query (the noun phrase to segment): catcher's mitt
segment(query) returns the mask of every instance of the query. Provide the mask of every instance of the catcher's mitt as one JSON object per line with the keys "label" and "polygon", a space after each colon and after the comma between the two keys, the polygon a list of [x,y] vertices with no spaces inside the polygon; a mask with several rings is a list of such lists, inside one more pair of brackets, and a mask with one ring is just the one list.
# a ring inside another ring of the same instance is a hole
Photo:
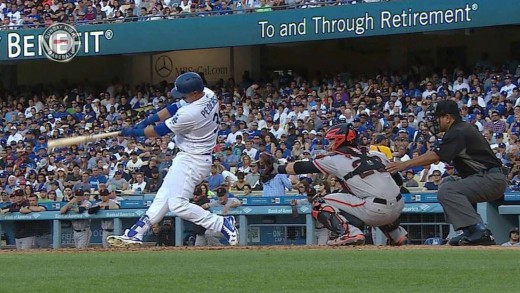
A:
{"label": "catcher's mitt", "polygon": [[262,183],[268,182],[270,180],[277,174],[277,170],[278,166],[277,161],[271,154],[264,152],[259,155],[259,161],[258,159],[259,170],[260,176],[261,174]]}

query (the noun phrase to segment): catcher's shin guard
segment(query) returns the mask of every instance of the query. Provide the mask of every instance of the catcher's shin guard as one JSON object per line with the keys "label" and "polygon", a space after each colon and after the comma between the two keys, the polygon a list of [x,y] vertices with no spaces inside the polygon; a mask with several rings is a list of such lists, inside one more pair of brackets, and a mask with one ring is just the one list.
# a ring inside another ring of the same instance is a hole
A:
{"label": "catcher's shin guard", "polygon": [[387,244],[391,245],[400,246],[406,244],[408,240],[408,234],[406,230],[402,227],[401,228],[400,223],[399,219],[388,225],[379,226],[379,227],[384,234],[388,239],[389,243]]}
{"label": "catcher's shin guard", "polygon": [[328,229],[334,233],[338,235],[345,235],[349,233],[348,225],[341,216],[337,214],[333,207],[325,205],[326,206],[320,206],[313,210],[312,214],[315,219],[322,224]]}

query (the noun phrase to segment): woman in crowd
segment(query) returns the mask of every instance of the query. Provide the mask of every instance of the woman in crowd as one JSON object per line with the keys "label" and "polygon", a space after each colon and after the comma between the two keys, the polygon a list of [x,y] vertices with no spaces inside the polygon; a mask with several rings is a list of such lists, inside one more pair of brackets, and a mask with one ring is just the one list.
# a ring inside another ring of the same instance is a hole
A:
{"label": "woman in crowd", "polygon": [[246,175],[242,172],[237,172],[237,179],[238,179],[232,186],[233,190],[239,191],[243,191],[245,186],[246,185],[247,185],[246,181],[244,180],[245,176]]}
{"label": "woman in crowd", "polygon": [[238,171],[243,172],[246,176],[251,171],[250,167],[251,161],[251,157],[250,159],[249,155],[243,154],[245,155],[242,155],[241,161],[237,170]]}

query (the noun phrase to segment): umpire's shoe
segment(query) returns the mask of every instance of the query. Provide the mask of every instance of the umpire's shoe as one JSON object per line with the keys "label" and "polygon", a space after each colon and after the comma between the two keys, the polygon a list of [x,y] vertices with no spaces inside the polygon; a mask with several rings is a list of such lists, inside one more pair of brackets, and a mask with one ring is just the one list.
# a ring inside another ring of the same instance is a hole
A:
{"label": "umpire's shoe", "polygon": [[484,231],[476,231],[470,234],[465,232],[453,238],[449,241],[449,245],[454,246],[481,246],[496,245],[494,237],[489,229],[485,229]]}
{"label": "umpire's shoe", "polygon": [[239,244],[239,237],[238,230],[236,226],[235,218],[232,216],[225,216],[223,219],[223,225],[221,231],[221,232],[225,237],[231,246],[235,246]]}

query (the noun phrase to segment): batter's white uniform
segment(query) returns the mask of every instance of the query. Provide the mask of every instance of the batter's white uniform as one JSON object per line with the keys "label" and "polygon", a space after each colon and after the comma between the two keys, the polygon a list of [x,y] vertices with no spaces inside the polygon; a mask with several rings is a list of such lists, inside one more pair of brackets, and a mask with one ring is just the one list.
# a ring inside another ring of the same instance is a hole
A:
{"label": "batter's white uniform", "polygon": [[215,147],[219,125],[218,100],[214,92],[205,87],[203,97],[178,109],[175,115],[165,121],[166,126],[175,134],[174,140],[180,151],[172,161],[172,165],[146,214],[152,224],[159,223],[169,209],[179,217],[216,232],[220,232],[223,224],[223,217],[213,214],[197,205],[189,203],[196,185],[202,182],[207,176],[212,163],[211,153]]}
{"label": "batter's white uniform", "polygon": [[[323,197],[326,203],[351,215],[355,216],[370,226],[381,226],[390,224],[396,221],[399,217],[404,207],[404,199],[396,200],[400,193],[400,189],[397,185],[389,172],[384,171],[370,170],[366,172],[348,179],[345,176],[356,169],[360,165],[359,157],[333,153],[322,157],[316,158],[313,162],[316,167],[326,174],[332,174],[338,177],[343,186],[351,192],[347,193],[337,193],[329,194]],[[369,151],[367,155],[379,161],[385,166],[389,163],[386,157],[383,153],[374,151]],[[393,239],[398,239],[408,233],[401,227],[400,227],[390,234]],[[364,234],[361,230],[354,226],[349,224],[349,230],[351,235]]]}

